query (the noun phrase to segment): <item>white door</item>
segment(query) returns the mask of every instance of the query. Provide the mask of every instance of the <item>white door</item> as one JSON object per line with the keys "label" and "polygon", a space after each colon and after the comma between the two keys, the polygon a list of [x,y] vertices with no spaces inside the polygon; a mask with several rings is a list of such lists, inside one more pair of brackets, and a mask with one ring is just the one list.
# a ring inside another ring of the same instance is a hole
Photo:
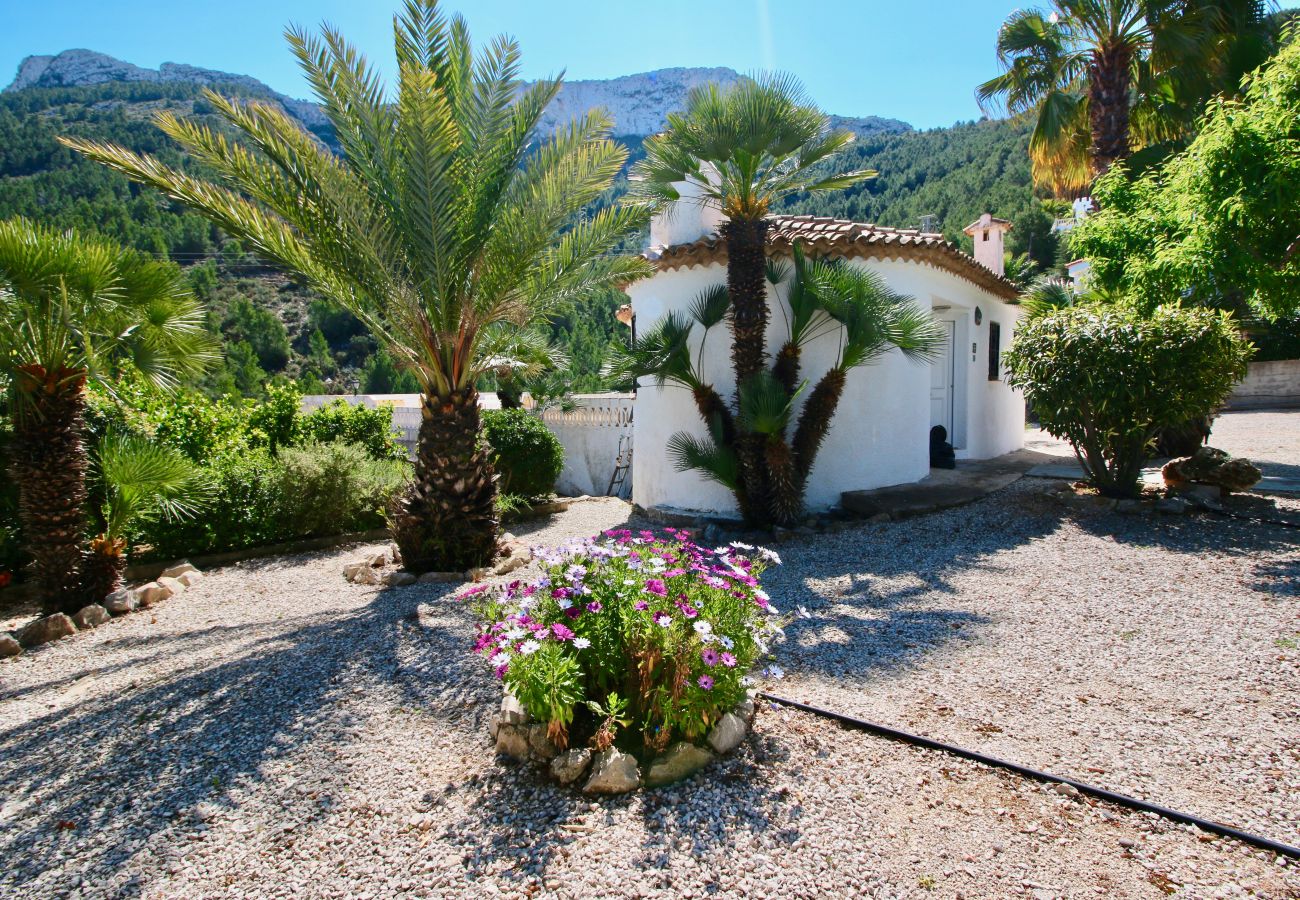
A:
{"label": "white door", "polygon": [[947,439],[949,443],[954,443],[954,430],[953,423],[955,368],[954,340],[956,323],[952,321],[937,322],[944,335],[943,344],[938,354],[932,361],[931,398],[931,426],[942,425],[947,431]]}

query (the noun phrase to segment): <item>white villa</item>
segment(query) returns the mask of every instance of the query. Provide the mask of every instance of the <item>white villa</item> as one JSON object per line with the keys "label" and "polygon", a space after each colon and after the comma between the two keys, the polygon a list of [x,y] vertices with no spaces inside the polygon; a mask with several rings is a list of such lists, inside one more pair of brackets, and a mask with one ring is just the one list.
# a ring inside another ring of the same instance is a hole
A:
{"label": "white villa", "polygon": [[[810,511],[835,507],[842,492],[915,482],[929,475],[929,430],[943,424],[959,459],[989,459],[1021,448],[1024,429],[1024,399],[1006,383],[998,355],[1011,341],[1020,313],[1015,286],[1003,277],[1003,241],[1011,223],[986,214],[965,230],[974,239],[975,257],[965,255],[940,235],[811,216],[776,216],[769,233],[770,255],[789,255],[796,240],[811,255],[840,257],[881,274],[895,290],[912,297],[939,320],[949,336],[942,353],[933,363],[908,361],[895,349],[868,366],[853,370],[831,429],[806,486]],[[677,472],[667,451],[668,440],[678,430],[705,436],[706,430],[690,397],[681,388],[658,387],[647,377],[637,387],[631,498],[641,506],[734,515],[735,501],[729,491],[694,472]],[[655,276],[627,287],[636,329],[646,329],[672,310],[684,311],[702,289],[726,281],[726,248],[717,234],[717,211],[679,202],[671,217],[660,217],[652,224],[649,256],[658,268]],[[734,392],[726,324],[711,330],[702,369],[724,398]],[[806,346],[803,355],[803,375],[814,384],[837,355],[837,335],[826,335]],[[773,290],[769,348],[784,338],[787,312],[780,288]]]}

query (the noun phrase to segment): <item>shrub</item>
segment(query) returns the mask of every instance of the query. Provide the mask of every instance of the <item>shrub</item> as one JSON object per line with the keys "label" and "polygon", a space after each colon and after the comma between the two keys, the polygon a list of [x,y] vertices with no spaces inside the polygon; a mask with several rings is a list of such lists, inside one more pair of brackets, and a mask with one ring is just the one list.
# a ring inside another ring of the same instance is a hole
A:
{"label": "shrub", "polygon": [[[610,531],[600,543],[593,540],[543,554],[544,574],[529,584],[515,582],[489,593],[486,585],[472,588],[460,596],[474,599],[483,623],[474,647],[536,719],[547,722],[550,736],[561,747],[589,742],[603,751],[614,742],[632,752],[660,752],[677,739],[699,741],[719,718],[744,699],[751,668],[782,633],[782,623],[758,580],[767,564],[780,562],[775,553],[738,544],[712,551],[692,544],[684,532],[670,531],[665,539],[646,532]],[[620,735],[618,725],[631,726]]]}
{"label": "shrub", "polygon": [[384,523],[384,512],[391,497],[406,484],[409,468],[405,463],[371,458],[365,449],[357,445],[336,442],[312,444],[286,449],[280,454],[281,468],[277,476],[276,491],[282,499],[283,511],[289,529],[302,536],[333,534],[381,527]]}
{"label": "shrub", "polygon": [[[169,523],[157,522],[143,524],[133,535],[133,543],[145,543],[151,548],[148,555],[165,559],[230,550],[274,543],[294,537],[285,526],[281,501],[280,462],[265,449],[247,448],[239,452],[226,454],[207,460],[204,469],[212,484],[212,496],[202,516],[190,521]],[[308,485],[298,485],[295,490],[311,490]]]}
{"label": "shrub", "polygon": [[499,492],[531,498],[552,493],[564,463],[563,447],[541,420],[522,409],[485,410],[482,416],[484,438],[493,451],[493,464],[499,477]]}
{"label": "shrub", "polygon": [[385,407],[372,409],[359,405],[352,405],[343,400],[337,400],[301,418],[301,436],[303,440],[325,443],[339,441],[363,447],[371,458],[379,460],[406,460],[408,454],[398,441],[392,423],[392,409]]}
{"label": "shrub", "polygon": [[1172,306],[1157,307],[1149,316],[1124,305],[1107,306],[1081,305],[1031,317],[1021,323],[1005,359],[1011,384],[1022,389],[1045,431],[1071,442],[1094,486],[1107,496],[1132,496],[1138,494],[1141,467],[1158,432],[1213,413],[1244,374],[1251,349],[1226,313]]}
{"label": "shrub", "polygon": [[192,521],[144,524],[134,536],[136,541],[150,545],[153,557],[170,558],[273,544],[307,537],[345,533],[382,527],[387,502],[409,479],[409,466],[403,462],[374,460],[359,446],[337,443],[285,448],[277,457],[264,448],[252,448],[211,459],[203,469],[214,487],[203,515]]}

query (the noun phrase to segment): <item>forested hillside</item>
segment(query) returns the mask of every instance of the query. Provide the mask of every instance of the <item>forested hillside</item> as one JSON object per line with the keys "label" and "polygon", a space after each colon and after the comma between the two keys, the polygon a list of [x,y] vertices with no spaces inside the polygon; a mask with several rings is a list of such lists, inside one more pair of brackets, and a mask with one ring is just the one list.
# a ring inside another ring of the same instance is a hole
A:
{"label": "forested hillside", "polygon": [[[148,82],[31,88],[0,94],[0,218],[22,215],[59,226],[97,233],[186,267],[195,289],[209,305],[209,327],[222,337],[227,362],[202,385],[211,392],[257,395],[274,379],[296,379],[307,392],[391,391],[414,390],[413,380],[399,372],[358,322],[262,264],[202,218],[61,147],[54,138],[64,133],[112,141],[186,168],[193,165],[150,120],[161,109],[216,122],[198,84]],[[1015,220],[1011,251],[1030,251],[1041,266],[1050,265],[1057,250],[1049,232],[1051,217],[1030,192],[1025,129],[999,122],[981,122],[926,132],[865,134],[837,165],[879,169],[879,178],[843,194],[794,200],[787,209],[914,228],[924,214],[937,217],[938,227],[955,240],[964,241],[961,229],[985,210]],[[612,293],[553,320],[553,339],[573,360],[566,381],[575,391],[600,388],[599,369],[610,341],[624,339],[614,314],[623,296]],[[634,159],[640,155],[640,135],[622,136]],[[217,86],[224,93],[250,95],[247,85]],[[621,182],[602,201],[614,202],[623,189]],[[329,145],[329,131],[317,125],[316,134]]]}

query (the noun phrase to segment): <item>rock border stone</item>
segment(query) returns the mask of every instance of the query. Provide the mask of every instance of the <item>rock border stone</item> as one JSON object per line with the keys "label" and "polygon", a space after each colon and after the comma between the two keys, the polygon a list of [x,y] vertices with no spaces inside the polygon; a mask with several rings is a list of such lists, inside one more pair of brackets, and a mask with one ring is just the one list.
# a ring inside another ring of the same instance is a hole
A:
{"label": "rock border stone", "polygon": [[635,756],[614,748],[600,752],[582,746],[562,750],[549,739],[546,724],[533,719],[520,701],[510,693],[506,693],[496,714],[489,719],[488,727],[495,753],[543,767],[561,785],[573,785],[587,777],[580,790],[589,794],[622,794],[641,788],[653,789],[666,786],[688,778],[706,767],[717,758],[732,752],[744,741],[752,727],[757,707],[751,694],[732,711],[725,713],[709,732],[703,746],[686,741],[677,742],[643,766],[639,766]]}
{"label": "rock border stone", "polygon": [[172,565],[157,579],[133,589],[122,588],[111,593],[100,602],[85,605],[72,616],[62,613],[43,616],[30,622],[14,634],[0,633],[0,659],[16,656],[29,649],[106,624],[113,619],[140,609],[147,609],[182,593],[203,578],[203,573],[187,561]]}

